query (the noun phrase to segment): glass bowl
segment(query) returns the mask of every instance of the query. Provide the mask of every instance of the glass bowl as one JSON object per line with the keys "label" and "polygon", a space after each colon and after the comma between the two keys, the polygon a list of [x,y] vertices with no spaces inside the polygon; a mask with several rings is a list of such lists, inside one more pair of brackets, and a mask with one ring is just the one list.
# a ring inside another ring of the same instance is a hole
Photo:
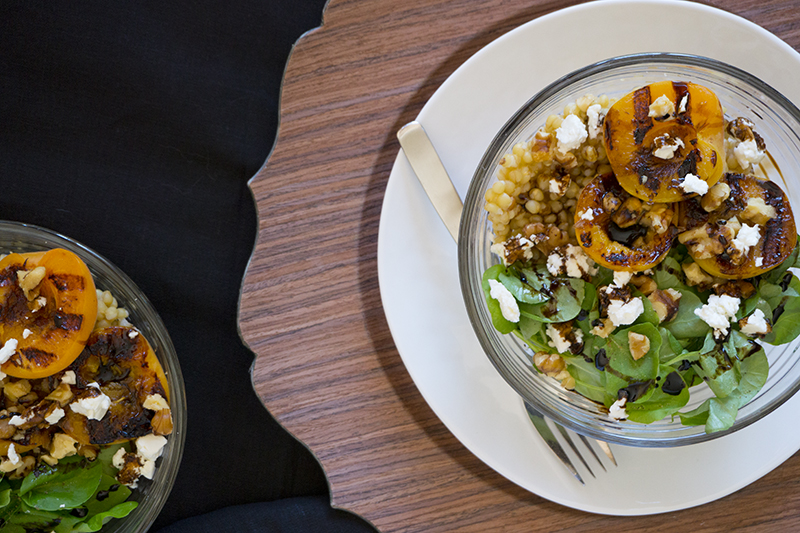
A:
{"label": "glass bowl", "polygon": [[21,253],[61,248],[74,252],[85,262],[92,274],[97,288],[111,291],[121,306],[130,312],[128,320],[145,335],[159,360],[167,377],[170,395],[170,404],[174,427],[161,457],[158,461],[153,481],[140,478],[138,488],[133,491],[130,500],[139,501],[138,507],[125,518],[112,520],[101,529],[102,533],[141,533],[147,531],[165,503],[175,481],[183,451],[186,429],[186,402],[184,384],[176,352],[163,322],[148,299],[128,276],[106,259],[87,247],[69,238],[47,229],[22,223],[0,221],[0,253],[17,252]]}
{"label": "glass bowl", "polygon": [[[800,176],[800,111],[782,95],[757,78],[737,68],[706,57],[665,53],[622,56],[602,61],[578,70],[558,80],[537,94],[509,119],[487,149],[472,179],[465,201],[459,233],[458,263],[462,292],[472,325],[486,354],[507,383],[524,399],[550,418],[579,433],[609,442],[640,447],[666,447],[692,444],[718,438],[752,424],[780,406],[800,388],[800,361],[795,353],[800,343],[798,339],[787,345],[765,347],[770,366],[769,378],[760,393],[740,411],[734,424],[729,430],[706,434],[703,426],[683,426],[678,418],[666,419],[647,425],[611,419],[604,407],[576,393],[563,389],[558,382],[539,373],[532,367],[531,350],[513,335],[502,335],[493,328],[481,286],[481,278],[485,269],[500,261],[491,252],[491,227],[484,209],[484,193],[495,180],[500,160],[518,142],[530,140],[550,114],[562,114],[565,105],[588,93],[618,98],[639,87],[662,80],[689,81],[706,86],[716,93],[728,118],[742,116],[752,120],[765,141],[773,164],[761,169],[785,191],[794,207],[799,205],[800,183],[795,176]],[[691,389],[690,403],[680,411],[687,411],[700,405],[711,393],[702,385]]]}

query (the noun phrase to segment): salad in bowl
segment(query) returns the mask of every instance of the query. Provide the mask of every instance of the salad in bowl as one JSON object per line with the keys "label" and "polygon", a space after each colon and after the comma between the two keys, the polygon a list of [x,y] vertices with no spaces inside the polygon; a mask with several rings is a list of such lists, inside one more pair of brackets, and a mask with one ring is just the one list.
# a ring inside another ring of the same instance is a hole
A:
{"label": "salad in bowl", "polygon": [[[752,105],[732,105],[717,94],[719,72],[750,81],[746,74],[703,57],[651,55],[619,59],[572,76],[519,113],[499,136],[506,148],[481,162],[482,190],[469,192],[485,215],[485,233],[462,222],[460,241],[472,242],[458,253],[478,256],[475,240],[484,240],[479,281],[485,314],[494,333],[514,338],[516,357],[526,360],[537,384],[506,366],[509,351],[478,333],[491,358],[503,375],[527,399],[561,422],[600,438],[642,445],[683,444],[704,439],[690,428],[700,428],[707,437],[735,430],[739,410],[751,403],[769,402],[747,421],[761,417],[797,390],[794,348],[780,351],[800,336],[800,282],[791,269],[799,265],[796,223],[779,159],[787,147],[784,139],[773,153],[771,124]],[[613,78],[619,68],[628,69],[626,77],[618,72],[612,92],[594,94],[591,76]],[[772,367],[778,367],[783,389],[764,392]],[[648,61],[664,68],[664,74],[630,75]],[[776,95],[775,99],[796,114],[796,108]],[[564,111],[544,113],[541,109],[558,105]],[[767,356],[770,350],[780,354],[778,365]],[[574,407],[574,413],[563,416],[563,406]]]}

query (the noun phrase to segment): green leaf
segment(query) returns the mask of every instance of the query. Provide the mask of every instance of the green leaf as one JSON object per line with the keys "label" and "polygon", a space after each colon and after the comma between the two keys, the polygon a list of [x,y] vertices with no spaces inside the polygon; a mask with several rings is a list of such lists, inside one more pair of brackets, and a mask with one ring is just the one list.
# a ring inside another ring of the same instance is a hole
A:
{"label": "green leaf", "polygon": [[499,281],[508,289],[517,301],[526,303],[535,304],[541,303],[546,301],[550,298],[538,291],[534,290],[531,286],[524,283],[517,277],[501,272],[498,276]]}
{"label": "green leaf", "polygon": [[[786,344],[794,340],[800,333],[800,297],[792,296],[786,296],[781,301],[784,307],[783,312],[773,326],[773,330],[771,334],[767,336],[765,340],[771,344],[776,345]],[[800,280],[794,275],[789,286],[789,288],[800,294]]]}
{"label": "green leaf", "polygon": [[705,337],[711,329],[708,324],[695,314],[695,310],[703,305],[702,300],[692,292],[687,290],[681,292],[682,295],[679,301],[679,309],[676,317],[664,326],[677,338],[681,339],[701,337]]}
{"label": "green leaf", "polygon": [[606,403],[606,374],[598,370],[595,366],[593,362],[585,360],[582,356],[562,356],[565,360],[567,364],[567,369],[570,374],[575,380],[576,384],[574,390],[591,400],[602,403]]}
{"label": "green leaf", "polygon": [[[690,397],[689,387],[685,385],[678,395],[666,394],[660,386],[655,386],[647,399],[641,399],[634,402],[630,402],[625,405],[629,420],[640,423],[647,424],[663,419],[664,417],[673,415],[680,409],[686,405]],[[663,383],[667,375],[675,370],[670,367],[662,367],[659,374],[661,378],[660,383]]]}
{"label": "green leaf", "polygon": [[678,288],[680,284],[679,276],[682,271],[680,264],[673,257],[666,257],[658,266],[655,270],[653,278],[657,285],[658,289],[663,290],[670,288]]}
{"label": "green leaf", "polygon": [[[654,379],[658,376],[659,364],[659,354],[662,342],[661,337],[656,327],[648,323],[631,326],[609,336],[606,346],[606,353],[609,358],[609,366],[619,373],[635,381],[642,381],[650,379]],[[628,332],[638,333],[646,336],[650,341],[650,349],[640,360],[634,360],[629,348],[628,337]]]}
{"label": "green leaf", "polygon": [[503,334],[509,333],[517,329],[517,324],[506,319],[503,315],[498,301],[491,297],[490,293],[491,289],[489,283],[490,279],[498,280],[500,274],[505,271],[505,266],[497,264],[487,269],[484,273],[482,280],[482,286],[493,325],[497,331]]}
{"label": "green leaf", "polygon": [[111,518],[123,518],[132,512],[139,504],[134,501],[127,501],[119,504],[106,511],[93,516],[84,522],[77,525],[74,529],[75,532],[94,532],[99,531]]}
{"label": "green leaf", "polygon": [[26,477],[20,492],[21,499],[28,505],[39,510],[52,511],[75,508],[86,502],[96,491],[102,476],[102,467],[100,463],[95,463],[91,467],[66,469],[59,464],[55,474],[51,472],[46,473],[32,479],[28,479],[33,473]]}
{"label": "green leaf", "polygon": [[566,322],[576,317],[581,310],[581,306],[585,293],[585,282],[581,279],[572,278],[554,280],[549,287],[552,295],[551,299],[544,303],[535,305],[520,303],[519,306],[521,315],[536,320],[548,323]]}

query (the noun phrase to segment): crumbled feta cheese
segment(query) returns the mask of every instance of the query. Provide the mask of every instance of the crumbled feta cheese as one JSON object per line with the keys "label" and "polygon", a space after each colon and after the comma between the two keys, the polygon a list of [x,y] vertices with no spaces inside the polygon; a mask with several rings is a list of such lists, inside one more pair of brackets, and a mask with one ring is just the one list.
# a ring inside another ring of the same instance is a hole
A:
{"label": "crumbled feta cheese", "polygon": [[612,404],[609,409],[609,415],[612,419],[617,420],[625,420],[627,417],[627,413],[625,407],[627,401],[627,397],[623,397]]}
{"label": "crumbled feta cheese", "polygon": [[495,254],[497,256],[502,260],[504,265],[507,265],[505,253],[505,248],[504,243],[496,243],[491,245],[490,249],[491,253]]}
{"label": "crumbled feta cheese", "polygon": [[630,281],[632,277],[632,273],[625,271],[614,271],[613,276],[613,285],[617,287],[622,288],[626,286]]}
{"label": "crumbled feta cheese", "polygon": [[65,411],[60,408],[55,408],[51,414],[45,417],[45,421],[47,421],[50,425],[54,425],[62,419],[65,415]]}
{"label": "crumbled feta cheese", "polygon": [[727,334],[730,323],[738,310],[740,302],[740,298],[724,295],[710,295],[708,299],[708,303],[694,310],[694,313],[714,329],[714,336],[718,338]]}
{"label": "crumbled feta cheese", "polygon": [[124,466],[125,462],[124,461],[124,457],[127,452],[124,447],[120,447],[117,451],[112,458],[112,464],[116,469],[121,470]]}
{"label": "crumbled feta cheese", "polygon": [[752,140],[743,141],[736,145],[733,151],[737,161],[742,169],[748,169],[751,164],[756,164],[760,162],[764,156],[764,152],[760,151],[755,140],[751,139]]}
{"label": "crumbled feta cheese", "polygon": [[609,304],[607,309],[608,317],[616,327],[622,325],[628,325],[633,323],[644,311],[644,306],[640,297],[635,297],[627,302],[621,300],[613,299],[609,300]]}
{"label": "crumbled feta cheese", "polygon": [[148,395],[142,405],[146,409],[154,411],[157,411],[165,409],[169,409],[169,405],[165,399],[159,394],[155,394],[153,395]]}
{"label": "crumbled feta cheese", "polygon": [[[111,405],[111,401],[108,396],[101,392],[98,396],[82,398],[70,404],[72,411],[85,416],[90,419],[97,420],[102,420]],[[93,383],[88,386],[96,386],[99,390],[99,385]]]}
{"label": "crumbled feta cheese", "polygon": [[679,301],[682,296],[682,292],[681,294],[678,290],[672,288],[668,288],[664,290],[675,302]]}
{"label": "crumbled feta cheese", "polygon": [[571,245],[567,245],[567,253],[568,255],[566,265],[567,275],[570,277],[579,278],[586,274],[593,275],[597,273],[597,268],[594,264],[593,260],[585,253],[581,246]]}
{"label": "crumbled feta cheese", "polygon": [[679,186],[687,193],[696,193],[702,196],[706,194],[709,188],[707,183],[694,174],[687,173]]}
{"label": "crumbled feta cheese", "polygon": [[75,385],[76,383],[76,376],[75,372],[71,370],[66,370],[61,378],[61,382],[70,385]]}
{"label": "crumbled feta cheese", "polygon": [[[679,138],[670,138],[669,140],[673,142],[668,142],[653,151],[653,155],[658,158],[665,160],[671,159],[675,156],[675,152],[680,148],[684,147],[683,141]],[[669,137],[668,133],[666,137]]]}
{"label": "crumbled feta cheese", "polygon": [[19,416],[21,415],[14,415],[9,421],[9,425],[18,426],[25,424],[29,419],[30,418]]}
{"label": "crumbled feta cheese", "polygon": [[558,151],[564,154],[571,150],[579,148],[583,142],[585,142],[588,136],[586,128],[580,118],[575,115],[569,114],[563,121],[560,127],[556,130],[557,146]]}
{"label": "crumbled feta cheese", "polygon": [[15,444],[9,444],[7,456],[12,465],[16,465],[20,463],[20,458],[15,449]]}
{"label": "crumbled feta cheese", "polygon": [[760,239],[760,228],[757,224],[752,226],[743,223],[732,243],[733,246],[744,254],[748,252],[750,248],[757,245]]}
{"label": "crumbled feta cheese", "polygon": [[[555,348],[558,353],[569,353],[572,343],[567,339],[562,336],[561,332],[550,324],[547,324],[546,333],[550,339],[548,343],[551,347]],[[575,336],[576,342],[580,343],[583,337],[582,331],[578,329],[573,329],[573,335]]]}
{"label": "crumbled feta cheese", "polygon": [[580,219],[590,221],[594,219],[594,216],[593,211],[591,208],[587,208],[586,210],[582,212],[579,216]]}
{"label": "crumbled feta cheese", "polygon": [[679,113],[680,114],[685,113],[687,109],[688,99],[688,94],[683,96],[679,104],[678,114]]}
{"label": "crumbled feta cheese", "polygon": [[745,324],[739,329],[743,334],[750,335],[766,334],[770,331],[769,326],[761,309],[756,309],[752,314],[745,319]]}
{"label": "crumbled feta cheese", "polygon": [[136,446],[138,455],[144,459],[153,461],[160,457],[167,442],[165,437],[153,434],[149,434],[136,439]]}
{"label": "crumbled feta cheese", "polygon": [[548,256],[547,263],[547,268],[549,273],[554,276],[559,276],[561,272],[564,265],[564,260],[562,256],[558,253],[554,251]]}
{"label": "crumbled feta cheese", "polygon": [[594,139],[599,135],[602,129],[600,123],[600,118],[601,108],[600,104],[593,104],[587,108],[586,112],[588,121],[588,132],[589,138]]}
{"label": "crumbled feta cheese", "polygon": [[129,331],[128,336],[131,340],[132,339],[136,338],[139,334],[139,333],[136,329]]}
{"label": "crumbled feta cheese", "polygon": [[0,350],[0,364],[7,362],[10,357],[15,354],[18,344],[18,339],[10,338],[5,342]]}
{"label": "crumbled feta cheese", "polygon": [[511,322],[519,322],[520,316],[519,307],[516,300],[508,289],[501,283],[495,280],[489,279],[490,291],[490,296],[497,301],[498,301],[503,317]]}
{"label": "crumbled feta cheese", "polygon": [[547,260],[547,268],[551,275],[558,276],[565,273],[568,277],[581,278],[586,274],[593,275],[597,273],[597,267],[594,262],[584,251],[582,247],[570,244],[565,247],[559,247],[552,251]]}
{"label": "crumbled feta cheese", "polygon": [[755,258],[755,266],[760,267],[763,265],[763,257],[761,256]]}
{"label": "crumbled feta cheese", "polygon": [[673,102],[664,95],[660,95],[655,101],[653,101],[649,107],[649,111],[648,116],[654,118],[660,118],[674,113],[675,109]]}
{"label": "crumbled feta cheese", "polygon": [[27,328],[25,328],[22,333],[22,335],[23,339],[27,339],[32,333],[32,331]]}

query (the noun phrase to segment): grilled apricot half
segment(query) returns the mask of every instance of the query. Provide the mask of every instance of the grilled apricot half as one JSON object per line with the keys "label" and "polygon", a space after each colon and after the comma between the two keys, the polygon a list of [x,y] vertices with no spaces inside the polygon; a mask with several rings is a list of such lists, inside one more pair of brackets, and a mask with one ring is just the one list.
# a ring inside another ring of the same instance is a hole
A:
{"label": "grilled apricot half", "polygon": [[0,338],[4,345],[11,339],[18,341],[15,352],[2,366],[2,371],[11,376],[28,379],[44,377],[57,373],[71,364],[82,351],[95,323],[97,311],[96,291],[92,276],[87,266],[76,254],[64,249],[53,249],[49,251],[8,255],[0,261]]}
{"label": "grilled apricot half", "polygon": [[597,263],[614,270],[643,271],[656,265],[664,258],[670,249],[677,231],[671,223],[673,215],[672,207],[666,204],[646,205],[623,190],[612,173],[595,178],[585,186],[577,201],[574,227],[577,239],[587,254]]}
{"label": "grilled apricot half", "polygon": [[724,168],[724,133],[725,123],[720,102],[711,90],[693,83],[662,81],[645,86],[624,96],[609,109],[604,122],[604,141],[610,164],[621,186],[630,194],[647,202],[670,203],[690,197],[695,193],[685,191],[681,186],[687,174],[693,174],[711,186],[719,180]]}
{"label": "grilled apricot half", "polygon": [[[95,331],[90,337],[84,350],[69,368],[76,373],[76,383],[72,390],[78,395],[95,387],[89,384],[98,383],[101,392],[110,398],[111,404],[107,413],[101,420],[95,420],[67,409],[61,424],[63,430],[81,444],[107,444],[126,441],[154,432],[154,419],[158,413],[145,408],[144,405],[149,396],[160,395],[165,401],[169,399],[168,385],[164,371],[149,343],[139,331],[131,327],[111,327]],[[161,435],[169,431],[160,431]]]}
{"label": "grilled apricot half", "polygon": [[792,253],[797,241],[796,226],[789,201],[782,189],[774,182],[749,175],[726,173],[718,183],[702,198],[693,198],[680,203],[678,221],[682,231],[678,237],[687,247],[689,254],[702,269],[715,276],[727,279],[739,279],[750,278],[766,272],[782,263]]}

